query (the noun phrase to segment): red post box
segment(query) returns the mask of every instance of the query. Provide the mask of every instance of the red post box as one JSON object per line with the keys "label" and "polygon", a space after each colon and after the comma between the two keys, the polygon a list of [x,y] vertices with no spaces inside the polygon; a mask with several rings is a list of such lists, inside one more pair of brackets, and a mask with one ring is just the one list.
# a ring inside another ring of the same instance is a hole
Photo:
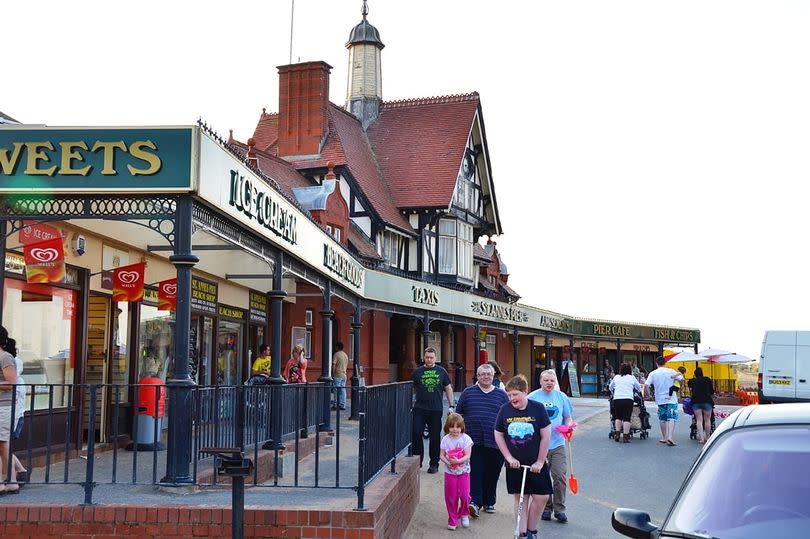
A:
{"label": "red post box", "polygon": [[[138,383],[144,387],[139,387],[138,410],[139,414],[160,418],[164,417],[165,407],[165,386],[163,380],[157,377],[143,377]],[[155,412],[155,407],[157,403],[157,415]]]}

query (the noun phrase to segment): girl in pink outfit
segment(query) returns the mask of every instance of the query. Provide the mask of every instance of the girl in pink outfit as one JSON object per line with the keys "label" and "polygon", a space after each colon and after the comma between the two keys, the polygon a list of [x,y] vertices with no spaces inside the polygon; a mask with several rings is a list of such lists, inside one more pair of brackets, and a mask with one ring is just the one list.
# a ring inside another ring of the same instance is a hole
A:
{"label": "girl in pink outfit", "polygon": [[456,413],[449,413],[444,426],[445,435],[441,441],[440,448],[440,460],[445,464],[445,500],[448,513],[448,529],[455,530],[460,521],[463,528],[469,527],[470,482],[470,466],[469,461],[471,454],[473,443],[472,439],[465,432],[465,427],[463,417]]}

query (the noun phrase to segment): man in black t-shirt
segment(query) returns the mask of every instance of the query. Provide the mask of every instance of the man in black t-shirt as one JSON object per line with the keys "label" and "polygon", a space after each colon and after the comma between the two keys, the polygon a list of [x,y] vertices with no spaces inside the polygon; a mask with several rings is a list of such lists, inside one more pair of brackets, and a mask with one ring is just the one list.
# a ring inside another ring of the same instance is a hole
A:
{"label": "man in black t-shirt", "polygon": [[442,391],[446,396],[448,404],[452,413],[454,398],[450,379],[446,370],[442,367],[436,365],[436,352],[434,348],[430,347],[424,350],[424,365],[414,371],[412,377],[415,400],[413,408],[412,437],[413,453],[420,455],[420,467],[423,462],[424,448],[422,434],[426,423],[428,427],[429,437],[429,464],[428,473],[437,473],[439,461],[443,411],[442,400]]}

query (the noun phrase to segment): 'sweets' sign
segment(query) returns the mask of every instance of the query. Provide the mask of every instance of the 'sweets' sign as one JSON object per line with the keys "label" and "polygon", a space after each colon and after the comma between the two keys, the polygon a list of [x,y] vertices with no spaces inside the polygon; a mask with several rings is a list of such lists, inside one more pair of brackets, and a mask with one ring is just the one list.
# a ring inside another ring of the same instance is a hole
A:
{"label": "'sweets' sign", "polygon": [[120,192],[157,191],[186,192],[192,190],[192,149],[194,128],[73,129],[16,127],[0,129],[0,192],[85,192],[116,191]]}

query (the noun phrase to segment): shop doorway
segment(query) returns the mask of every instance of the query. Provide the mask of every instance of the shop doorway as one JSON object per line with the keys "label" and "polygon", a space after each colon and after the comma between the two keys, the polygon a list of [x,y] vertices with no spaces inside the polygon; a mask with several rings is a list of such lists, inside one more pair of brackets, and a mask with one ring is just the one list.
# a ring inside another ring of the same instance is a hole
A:
{"label": "shop doorway", "polygon": [[[267,334],[265,325],[251,324],[249,328],[248,351],[247,363],[248,369],[245,376],[249,376],[250,370],[254,361],[260,352],[260,347],[263,345],[270,345]],[[275,359],[276,355],[275,351],[271,350],[271,362]]]}
{"label": "shop doorway", "polygon": [[220,320],[217,329],[216,347],[217,355],[216,385],[233,386],[242,383],[240,376],[244,376],[244,359],[242,354],[243,334],[243,324],[226,320]]}
{"label": "shop doorway", "polygon": [[[87,356],[84,379],[84,384],[105,384],[108,378],[108,368],[109,364],[108,347],[110,340],[109,330],[111,326],[110,300],[108,296],[91,293],[89,297],[88,310]],[[108,390],[106,386],[101,388],[101,392],[97,394],[95,428],[96,436],[94,442],[106,441],[107,437],[106,420],[106,406]],[[91,399],[89,390],[84,394],[83,405],[83,417],[90,418]],[[88,435],[85,431],[85,440]]]}
{"label": "shop doorway", "polygon": [[212,385],[212,376],[213,368],[212,361],[214,325],[213,318],[205,315],[192,314],[191,319],[189,357],[190,358],[189,373],[191,377],[197,385],[204,386],[208,386]]}

